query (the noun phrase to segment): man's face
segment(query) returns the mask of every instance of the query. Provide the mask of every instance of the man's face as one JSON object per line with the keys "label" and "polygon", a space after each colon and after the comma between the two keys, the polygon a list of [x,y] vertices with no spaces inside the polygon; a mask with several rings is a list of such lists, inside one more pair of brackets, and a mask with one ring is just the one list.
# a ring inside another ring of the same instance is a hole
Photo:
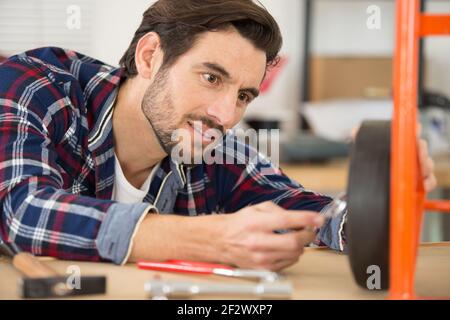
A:
{"label": "man's face", "polygon": [[194,151],[194,137],[196,135],[195,148],[204,148],[214,140],[205,132],[209,129],[217,129],[223,134],[238,123],[241,119],[247,106],[258,94],[258,90],[265,74],[266,62],[266,56],[263,51],[255,48],[253,44],[243,37],[235,30],[231,29],[214,32],[206,32],[199,37],[194,47],[183,55],[168,69],[160,69],[151,85],[147,89],[142,101],[142,109],[164,151],[169,154],[178,141],[173,138],[173,132],[183,132],[182,149],[190,148],[192,156]]}

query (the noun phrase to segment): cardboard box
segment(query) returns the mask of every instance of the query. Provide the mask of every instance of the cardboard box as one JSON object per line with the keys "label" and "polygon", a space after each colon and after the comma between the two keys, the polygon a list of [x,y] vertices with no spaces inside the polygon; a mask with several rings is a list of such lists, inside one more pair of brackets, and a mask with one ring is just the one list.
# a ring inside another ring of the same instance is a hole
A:
{"label": "cardboard box", "polygon": [[310,60],[310,101],[317,101],[340,98],[385,98],[390,97],[392,84],[392,57],[354,56],[312,56]]}

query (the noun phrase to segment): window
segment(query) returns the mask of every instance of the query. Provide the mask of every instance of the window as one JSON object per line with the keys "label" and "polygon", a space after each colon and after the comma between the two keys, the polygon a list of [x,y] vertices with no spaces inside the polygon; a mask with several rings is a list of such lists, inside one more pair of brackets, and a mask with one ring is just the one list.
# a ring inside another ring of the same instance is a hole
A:
{"label": "window", "polygon": [[25,51],[29,49],[45,46],[55,46],[72,49],[88,55],[92,52],[91,11],[89,5],[89,0],[35,0],[31,1],[21,0],[2,0],[0,3],[0,55],[7,56]]}

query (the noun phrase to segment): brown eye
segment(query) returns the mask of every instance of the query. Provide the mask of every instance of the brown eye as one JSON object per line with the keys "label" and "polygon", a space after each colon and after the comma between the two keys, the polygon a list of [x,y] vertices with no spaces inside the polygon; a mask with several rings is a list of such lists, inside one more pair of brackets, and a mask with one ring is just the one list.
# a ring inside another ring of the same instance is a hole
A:
{"label": "brown eye", "polygon": [[212,74],[211,74],[205,73],[207,74],[203,74],[203,78],[207,81],[212,84],[217,84],[219,80],[218,77]]}
{"label": "brown eye", "polygon": [[241,101],[247,104],[250,103],[251,99],[248,94],[242,93],[240,93],[238,97],[240,101]]}

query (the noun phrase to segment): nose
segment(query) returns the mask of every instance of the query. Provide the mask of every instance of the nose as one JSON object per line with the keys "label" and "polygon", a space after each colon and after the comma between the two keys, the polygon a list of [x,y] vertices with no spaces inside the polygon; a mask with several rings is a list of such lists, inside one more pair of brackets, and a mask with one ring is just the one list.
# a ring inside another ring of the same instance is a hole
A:
{"label": "nose", "polygon": [[215,121],[226,129],[230,128],[235,124],[233,124],[235,116],[236,107],[236,96],[233,94],[226,94],[228,95],[223,95],[211,104],[208,107],[206,111],[207,115],[214,119]]}

